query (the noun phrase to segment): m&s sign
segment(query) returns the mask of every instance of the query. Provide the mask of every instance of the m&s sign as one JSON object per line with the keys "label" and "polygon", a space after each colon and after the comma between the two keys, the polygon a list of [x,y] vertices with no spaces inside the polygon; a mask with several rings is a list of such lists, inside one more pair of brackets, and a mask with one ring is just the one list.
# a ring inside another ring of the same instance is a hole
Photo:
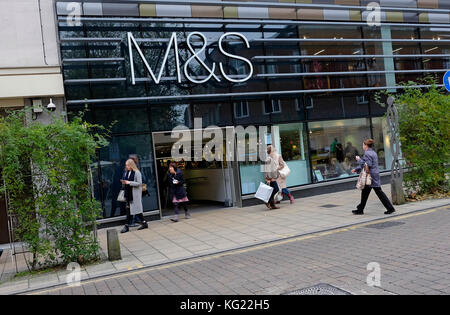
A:
{"label": "m&s sign", "polygon": [[[235,55],[228,52],[224,49],[223,44],[224,40],[228,37],[238,38],[244,43],[246,48],[249,49],[250,45],[246,37],[240,33],[232,32],[226,33],[221,36],[218,41],[218,47],[221,54],[229,58],[241,61],[247,65],[248,69],[247,75],[243,78],[229,75],[225,71],[223,63],[219,62],[217,67],[215,62],[209,67],[199,56],[205,52],[208,44],[207,39],[204,34],[197,32],[193,32],[188,35],[186,39],[186,44],[191,55],[187,60],[183,66],[184,77],[192,83],[201,84],[206,82],[213,78],[216,82],[221,82],[221,78],[216,73],[216,69],[218,68],[222,78],[229,82],[240,83],[245,82],[251,78],[253,74],[253,66],[251,61],[241,56]],[[166,66],[171,49],[173,49],[177,76],[177,82],[181,84],[180,60],[178,46],[178,42],[176,32],[173,32],[170,38],[163,58],[160,67],[157,77],[149,64],[132,33],[128,32],[127,34],[132,84],[135,85],[135,75],[133,51],[133,46],[135,47],[147,70],[155,84],[159,84]],[[189,73],[189,67],[194,59],[207,71],[208,75],[204,78],[200,79],[192,77]],[[202,42],[202,47],[196,51],[192,45],[192,36],[198,36]]]}

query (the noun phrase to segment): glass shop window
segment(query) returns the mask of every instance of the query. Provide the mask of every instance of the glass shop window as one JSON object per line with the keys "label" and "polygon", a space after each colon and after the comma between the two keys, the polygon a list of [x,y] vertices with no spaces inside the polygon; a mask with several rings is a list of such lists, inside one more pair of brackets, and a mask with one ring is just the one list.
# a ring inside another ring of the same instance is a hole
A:
{"label": "glass shop window", "polygon": [[239,102],[235,102],[234,105],[234,110],[235,118],[244,118],[249,116],[249,106],[247,101],[241,101]]}
{"label": "glass shop window", "polygon": [[313,170],[313,182],[318,182],[354,176],[350,171],[357,166],[356,161],[356,155],[363,156],[363,151],[362,144],[364,140],[371,137],[370,126],[370,120],[366,118],[352,119],[314,122],[309,122],[309,130],[311,162]]}
{"label": "glass shop window", "polygon": [[266,114],[281,113],[282,109],[281,108],[281,100],[279,99],[275,100],[271,100],[270,102],[264,102],[264,113]]}

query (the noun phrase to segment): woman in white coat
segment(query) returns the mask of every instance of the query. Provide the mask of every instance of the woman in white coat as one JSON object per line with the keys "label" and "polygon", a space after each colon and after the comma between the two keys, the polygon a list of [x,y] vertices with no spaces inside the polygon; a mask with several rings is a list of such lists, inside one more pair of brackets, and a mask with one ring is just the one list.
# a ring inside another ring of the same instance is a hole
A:
{"label": "woman in white coat", "polygon": [[294,198],[290,191],[288,190],[287,185],[287,177],[290,173],[290,172],[289,168],[284,160],[280,154],[279,157],[279,175],[280,175],[277,179],[277,181],[278,185],[281,190],[282,197],[284,195],[286,195],[289,199],[291,204],[294,203]]}
{"label": "woman in white coat", "polygon": [[132,222],[135,215],[139,220],[141,225],[138,230],[140,230],[148,228],[148,225],[143,216],[142,193],[142,174],[138,169],[135,163],[132,159],[126,160],[125,166],[126,170],[125,171],[121,182],[125,191],[125,195],[127,212],[127,222],[121,232],[121,233],[125,233],[129,231],[129,226]]}

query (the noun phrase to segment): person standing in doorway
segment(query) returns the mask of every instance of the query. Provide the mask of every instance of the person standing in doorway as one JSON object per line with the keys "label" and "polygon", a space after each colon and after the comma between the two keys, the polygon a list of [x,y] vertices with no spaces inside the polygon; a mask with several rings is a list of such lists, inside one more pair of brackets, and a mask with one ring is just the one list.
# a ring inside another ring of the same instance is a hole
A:
{"label": "person standing in doorway", "polygon": [[127,212],[127,221],[121,233],[125,233],[129,231],[129,227],[132,223],[134,216],[136,216],[139,220],[141,225],[138,230],[140,230],[148,228],[148,225],[143,216],[142,191],[142,176],[135,163],[132,159],[126,160],[125,167],[126,169],[123,178],[120,180],[124,187],[125,193],[126,204]]}
{"label": "person standing in doorway", "polygon": [[170,194],[174,208],[175,216],[170,220],[174,222],[179,222],[179,206],[182,206],[185,212],[185,218],[188,219],[191,217],[188,211],[187,207],[187,203],[189,202],[186,191],[184,187],[184,176],[183,172],[179,169],[175,163],[170,163],[169,168],[168,178],[170,189]]}
{"label": "person standing in doorway", "polygon": [[277,152],[275,148],[271,144],[267,148],[267,152],[268,156],[266,161],[265,170],[265,179],[267,184],[273,188],[273,191],[269,200],[266,206],[270,209],[280,209],[275,204],[274,196],[280,191],[277,181],[279,174],[280,165],[279,163],[280,157]]}
{"label": "person standing in doorway", "polygon": [[279,155],[279,175],[277,179],[277,183],[282,192],[282,196],[285,195],[289,198],[291,205],[294,201],[294,197],[293,196],[287,187],[287,176],[283,177],[281,173],[283,169],[287,168],[287,165],[282,157],[282,155]]}
{"label": "person standing in doorway", "polygon": [[396,212],[392,204],[381,188],[381,183],[378,165],[378,158],[377,154],[373,149],[374,144],[374,140],[368,139],[363,142],[363,148],[365,152],[363,157],[356,156],[358,167],[352,170],[352,173],[359,173],[366,164],[369,169],[370,174],[372,178],[372,184],[369,186],[365,186],[361,193],[361,201],[356,210],[353,211],[353,214],[358,215],[363,215],[366,204],[370,193],[372,189],[373,189],[384,206],[387,210],[384,214],[388,215]]}

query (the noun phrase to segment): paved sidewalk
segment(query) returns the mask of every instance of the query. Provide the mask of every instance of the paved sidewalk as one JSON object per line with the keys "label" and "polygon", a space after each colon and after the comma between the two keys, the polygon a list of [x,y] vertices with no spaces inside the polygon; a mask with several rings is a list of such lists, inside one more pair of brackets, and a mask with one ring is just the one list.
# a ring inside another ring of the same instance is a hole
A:
{"label": "paved sidewalk", "polygon": [[[114,262],[104,262],[83,268],[82,280],[175,261],[263,243],[270,241],[366,222],[387,217],[383,214],[385,210],[373,192],[369,199],[364,216],[355,216],[350,213],[359,202],[360,193],[356,190],[341,192],[299,199],[292,205],[285,201],[279,210],[269,210],[263,205],[241,208],[227,208],[198,213],[194,213],[191,219],[173,223],[169,220],[151,221],[148,230],[135,231],[120,236],[123,260]],[[6,294],[56,285],[66,281],[67,271],[60,271],[32,277],[18,279],[0,284],[0,294]],[[397,207],[396,215],[450,204],[450,199],[438,199],[405,204]],[[10,258],[6,252],[0,259],[0,274],[3,270],[3,278],[7,277],[13,269]],[[106,230],[99,230],[99,238],[102,249],[106,249]],[[390,196],[390,185],[385,185],[382,189]]]}
{"label": "paved sidewalk", "polygon": [[[375,223],[364,223],[345,228],[287,239],[218,254],[98,278],[82,282],[80,286],[72,288],[65,285],[31,292],[29,294],[48,295],[157,295],[166,294],[189,295],[190,301],[201,302],[204,298],[190,295],[201,295],[284,294],[322,284],[327,284],[352,294],[363,295],[406,295],[450,295],[450,205],[438,208],[379,220]],[[182,299],[165,306],[167,312],[180,310]],[[216,299],[214,310],[226,310],[220,297]],[[378,283],[369,283],[375,279],[373,272],[376,265],[379,272]]]}

